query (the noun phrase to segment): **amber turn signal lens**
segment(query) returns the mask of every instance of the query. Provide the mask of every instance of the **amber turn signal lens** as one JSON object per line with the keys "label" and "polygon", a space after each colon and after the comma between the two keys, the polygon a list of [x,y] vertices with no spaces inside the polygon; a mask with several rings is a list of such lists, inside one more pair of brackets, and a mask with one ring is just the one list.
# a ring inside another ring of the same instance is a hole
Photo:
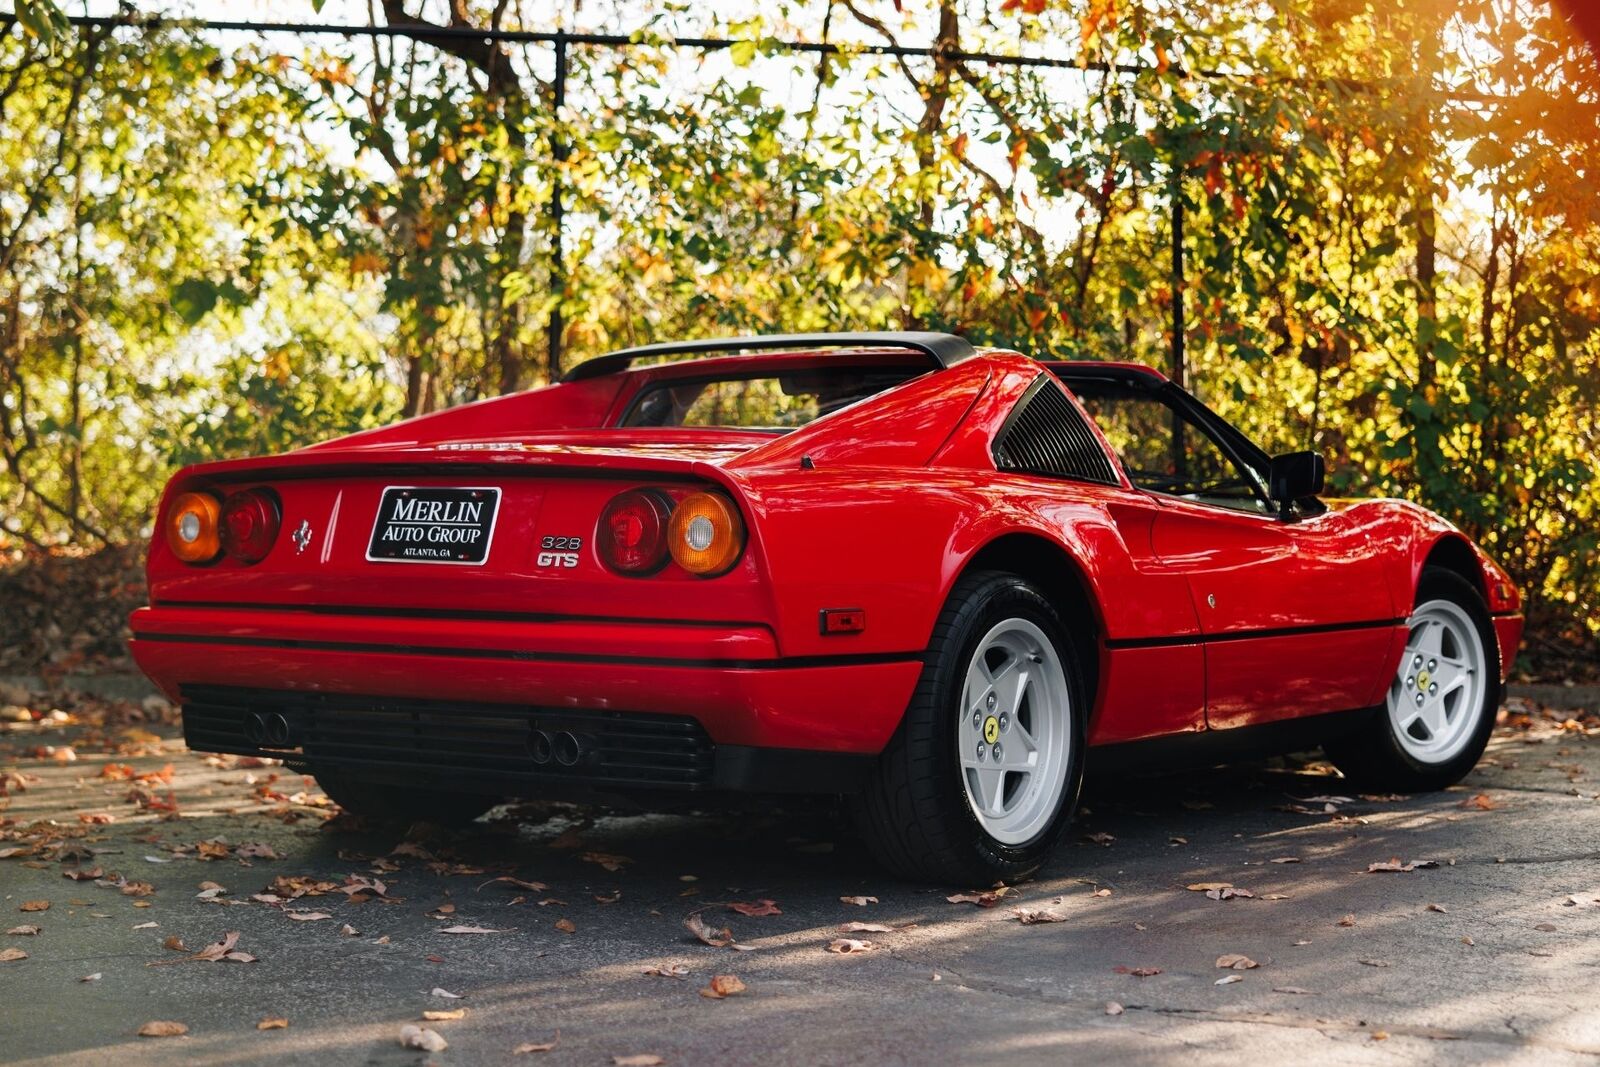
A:
{"label": "amber turn signal lens", "polygon": [[210,562],[217,557],[221,549],[219,529],[220,506],[216,498],[207,493],[190,492],[179,495],[172,503],[165,526],[167,543],[174,554],[180,559],[190,563]]}
{"label": "amber turn signal lens", "polygon": [[671,516],[668,539],[671,556],[679,566],[693,574],[709,577],[725,573],[738,561],[745,543],[745,529],[736,507],[725,497],[717,493],[699,492],[686,497],[678,503]]}

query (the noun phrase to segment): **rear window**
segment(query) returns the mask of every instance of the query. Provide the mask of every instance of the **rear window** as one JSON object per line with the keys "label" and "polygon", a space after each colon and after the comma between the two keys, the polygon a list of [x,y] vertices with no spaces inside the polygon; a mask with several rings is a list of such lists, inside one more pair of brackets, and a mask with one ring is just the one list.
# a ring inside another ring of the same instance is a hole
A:
{"label": "rear window", "polygon": [[925,368],[837,368],[788,374],[709,379],[694,379],[657,382],[643,389],[621,421],[623,427],[697,427],[738,428],[786,432],[926,373]]}

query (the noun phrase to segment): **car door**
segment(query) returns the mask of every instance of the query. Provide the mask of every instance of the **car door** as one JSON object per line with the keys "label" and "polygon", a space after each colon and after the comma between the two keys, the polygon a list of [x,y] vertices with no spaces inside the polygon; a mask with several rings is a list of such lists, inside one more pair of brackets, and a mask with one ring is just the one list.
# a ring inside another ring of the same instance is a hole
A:
{"label": "car door", "polygon": [[1151,532],[1153,552],[1185,578],[1204,637],[1206,726],[1221,729],[1367,706],[1377,698],[1394,635],[1396,613],[1370,531],[1342,509],[1297,508],[1286,520],[1266,497],[1264,475],[1209,412],[1171,383],[1074,386],[1118,453],[1131,480],[1160,505]]}

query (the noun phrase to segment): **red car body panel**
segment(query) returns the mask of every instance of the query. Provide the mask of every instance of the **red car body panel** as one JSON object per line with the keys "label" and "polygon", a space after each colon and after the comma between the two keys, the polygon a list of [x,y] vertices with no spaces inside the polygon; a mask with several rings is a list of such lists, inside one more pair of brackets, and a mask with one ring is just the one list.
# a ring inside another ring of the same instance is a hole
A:
{"label": "red car body panel", "polygon": [[[1396,501],[1334,502],[1326,512],[1291,523],[1141,491],[1125,480],[1109,485],[996,470],[993,441],[1043,367],[1018,353],[991,351],[911,380],[791,432],[618,426],[639,391],[659,381],[760,370],[817,371],[854,358],[878,367],[922,366],[907,353],[780,353],[662,365],[576,381],[445,411],[286,454],[187,467],[168,485],[160,514],[184,491],[269,486],[280,499],[284,528],[261,563],[184,564],[157,535],[147,564],[152,605],[132,615],[134,658],[177,701],[193,686],[532,705],[544,708],[686,716],[699,723],[714,744],[874,755],[889,741],[914,689],[935,622],[958,578],[992,546],[1031,545],[1055,555],[1061,581],[1083,591],[1094,690],[1088,740],[1094,745],[1233,728],[1376,705],[1395,672],[1421,568],[1443,546],[1486,594],[1507,672],[1520,636],[1519,598],[1502,572],[1450,525],[1418,506]],[[670,566],[647,578],[613,574],[592,549],[598,514],[612,497],[635,486],[723,491],[743,514],[749,542],[733,570],[709,580]],[[500,490],[492,544],[481,567],[368,561],[367,544],[382,491],[388,486],[469,486]],[[539,544],[546,535],[581,536],[586,546],[570,569],[542,565]],[[863,613],[860,632],[824,633],[818,618],[829,609]],[[1163,380],[1149,367],[1095,364]],[[303,547],[289,535],[302,522],[308,532]]]}

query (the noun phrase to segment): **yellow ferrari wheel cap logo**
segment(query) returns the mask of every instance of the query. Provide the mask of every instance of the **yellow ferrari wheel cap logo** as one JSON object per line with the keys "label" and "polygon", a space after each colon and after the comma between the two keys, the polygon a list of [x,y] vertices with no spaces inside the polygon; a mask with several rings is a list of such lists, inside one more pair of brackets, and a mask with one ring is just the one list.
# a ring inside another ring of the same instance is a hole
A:
{"label": "yellow ferrari wheel cap logo", "polygon": [[1428,671],[1423,671],[1417,675],[1417,684],[1419,689],[1425,690],[1429,683],[1430,677]]}
{"label": "yellow ferrari wheel cap logo", "polygon": [[983,735],[986,742],[993,745],[998,739],[1000,731],[999,721],[996,716],[990,715],[986,719],[983,725]]}

